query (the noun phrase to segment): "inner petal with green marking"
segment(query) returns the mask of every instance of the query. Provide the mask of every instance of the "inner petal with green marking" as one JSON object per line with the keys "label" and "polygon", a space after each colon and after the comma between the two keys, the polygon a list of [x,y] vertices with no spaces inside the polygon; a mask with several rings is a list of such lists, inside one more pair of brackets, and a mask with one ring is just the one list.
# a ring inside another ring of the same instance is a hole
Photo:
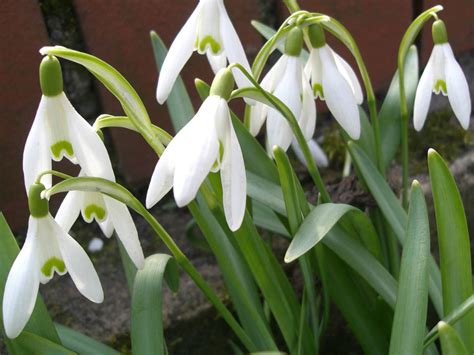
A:
{"label": "inner petal with green marking", "polygon": [[41,273],[45,276],[52,279],[54,272],[55,269],[58,274],[64,274],[66,271],[66,269],[64,261],[56,257],[52,257],[46,261],[43,265],[41,269]]}
{"label": "inner petal with green marking", "polygon": [[52,153],[54,158],[58,160],[59,160],[63,157],[62,156],[66,155],[71,158],[74,157],[74,151],[72,145],[69,141],[63,140],[57,142],[50,147]]}
{"label": "inner petal with green marking", "polygon": [[201,39],[198,39],[198,43],[197,45],[199,52],[204,53],[205,53],[207,48],[209,47],[213,54],[219,54],[221,51],[222,47],[220,43],[210,35],[208,35]]}
{"label": "inner petal with green marking", "polygon": [[447,86],[445,81],[443,80],[437,80],[433,88],[433,91],[437,94],[442,93],[445,97],[447,94]]}
{"label": "inner petal with green marking", "polygon": [[324,93],[322,85],[318,83],[314,83],[313,86],[313,90],[315,97],[319,97],[322,100],[324,100]]}
{"label": "inner petal with green marking", "polygon": [[99,221],[101,221],[105,220],[106,216],[106,210],[100,206],[96,205],[97,204],[93,204],[91,205],[87,205],[84,210],[84,216],[86,221],[90,221],[94,218]]}

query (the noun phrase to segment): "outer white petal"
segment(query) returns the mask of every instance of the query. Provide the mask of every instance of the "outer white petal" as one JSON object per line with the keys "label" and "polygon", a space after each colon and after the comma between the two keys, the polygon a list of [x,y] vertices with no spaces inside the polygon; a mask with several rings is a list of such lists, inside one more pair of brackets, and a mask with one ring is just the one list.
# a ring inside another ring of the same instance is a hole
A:
{"label": "outer white petal", "polygon": [[351,66],[340,56],[335,52],[331,50],[335,59],[336,65],[339,71],[349,84],[353,92],[356,99],[357,104],[360,105],[363,103],[363,94],[361,86],[357,77]]}
{"label": "outer white petal", "polygon": [[229,116],[229,131],[225,142],[224,153],[221,169],[221,177],[223,192],[223,200],[225,216],[230,229],[234,231],[240,228],[245,214],[246,198],[246,175],[244,162],[240,146]]}
{"label": "outer white petal", "polygon": [[[224,50],[228,59],[229,63],[240,63],[251,74],[251,71],[249,63],[241,42],[224,6],[223,1],[219,1],[219,14],[221,35],[224,45]],[[233,69],[233,73],[238,87],[243,88],[241,87],[251,86],[250,81],[243,75],[241,71],[237,69]]]}
{"label": "outer white petal", "polygon": [[197,37],[197,21],[201,10],[201,6],[199,3],[198,5],[190,17],[180,31],[174,40],[164,61],[161,69],[157,87],[156,96],[159,103],[162,104],[166,101],[180,72],[193,53]]}
{"label": "outer white petal", "polygon": [[6,335],[10,338],[16,338],[22,331],[29,319],[33,311],[37,296],[39,286],[38,267],[35,244],[36,219],[30,217],[27,238],[23,247],[14,262],[8,276],[3,297],[3,319]]}
{"label": "outer white petal", "polygon": [[313,91],[306,76],[307,75],[303,75],[302,83],[303,93],[303,97],[301,113],[298,120],[304,136],[306,140],[310,140],[313,137],[316,126],[316,107],[314,99]]}
{"label": "outer white petal", "polygon": [[464,129],[469,129],[469,124],[471,112],[471,102],[468,84],[465,76],[460,66],[454,56],[450,45],[446,43],[443,47],[445,58],[445,75],[449,101],[456,116]]}
{"label": "outer white petal", "polygon": [[101,222],[99,222],[99,225],[102,231],[107,238],[111,238],[113,234],[114,230],[114,226],[110,217],[109,215],[108,217],[105,221]]}
{"label": "outer white petal", "polygon": [[215,75],[221,69],[225,68],[227,65],[227,59],[226,54],[227,53],[223,52],[222,53],[217,55],[213,55],[210,51],[207,51],[206,54],[207,57],[212,69]]}
{"label": "outer white petal", "polygon": [[[318,167],[327,167],[329,164],[327,156],[322,149],[314,139],[310,139],[307,143],[314,160]],[[307,166],[306,160],[300,146],[296,140],[294,139],[292,143],[292,148],[297,158],[306,166]]]}
{"label": "outer white petal", "polygon": [[[45,133],[45,124],[44,119],[46,102],[48,98],[43,96],[41,100],[24,148],[23,157],[23,167],[24,179],[26,191],[28,191],[31,184],[33,184],[38,174],[46,170],[50,170],[52,165],[47,141],[47,137]],[[47,188],[51,187],[52,175],[46,175],[40,180],[45,186]]]}
{"label": "outer white petal", "polygon": [[261,129],[261,128],[265,122],[268,110],[268,107],[262,103],[256,103],[255,105],[250,107],[250,121],[249,130],[250,132],[254,137],[257,136]]}
{"label": "outer white petal", "polygon": [[69,125],[70,133],[70,139],[77,159],[86,176],[99,177],[104,178],[115,182],[115,178],[110,159],[107,151],[103,142],[94,130],[74,108],[63,93],[63,103]]}
{"label": "outer white petal", "polygon": [[342,127],[350,136],[353,139],[357,140],[360,136],[360,119],[357,104],[354,95],[350,86],[336,67],[333,56],[328,46],[320,48],[320,54],[322,62],[323,72],[322,81],[325,99],[328,107],[332,114]]}
{"label": "outer white petal", "polygon": [[140,269],[144,267],[144,257],[138,236],[137,229],[128,209],[124,204],[104,195],[104,199],[109,215],[118,237],[124,246],[126,251],[137,268]]}
{"label": "outer white petal", "polygon": [[83,192],[79,191],[69,191],[66,196],[62,202],[56,214],[55,219],[56,221],[63,230],[67,232],[69,231],[79,216],[81,208],[83,198]]}
{"label": "outer white petal", "polygon": [[68,234],[51,218],[51,227],[55,233],[61,254],[63,258],[66,268],[77,288],[86,298],[96,303],[101,303],[104,298],[103,290],[97,273],[91,261],[86,253],[80,245]]}
{"label": "outer white petal", "polygon": [[418,132],[422,129],[426,120],[433,90],[433,84],[434,80],[433,75],[433,59],[434,57],[432,53],[418,84],[415,97],[414,106],[414,127]]}

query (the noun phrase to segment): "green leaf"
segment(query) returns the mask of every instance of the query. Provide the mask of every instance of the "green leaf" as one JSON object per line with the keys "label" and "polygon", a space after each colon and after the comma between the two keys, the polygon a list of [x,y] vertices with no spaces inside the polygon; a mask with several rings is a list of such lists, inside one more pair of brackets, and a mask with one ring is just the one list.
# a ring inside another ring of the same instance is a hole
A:
{"label": "green leaf", "polygon": [[468,355],[469,353],[461,338],[454,328],[453,328],[448,324],[444,322],[439,322],[438,326],[440,337],[441,346],[443,355]]}
{"label": "green leaf", "polygon": [[361,133],[360,137],[358,141],[359,146],[361,147],[373,162],[376,162],[376,154],[374,149],[375,145],[374,131],[373,130],[369,120],[365,111],[360,105],[359,107],[359,113],[361,124]]}
{"label": "green leaf", "polygon": [[[178,77],[166,102],[168,107],[171,119],[176,132],[186,125],[190,119],[194,116],[194,111],[192,103],[190,99],[183,81],[180,76]],[[168,51],[160,37],[153,30],[150,34],[155,60],[158,70],[160,69],[168,52]]]}
{"label": "green leaf", "polygon": [[29,332],[30,331],[23,331],[18,338],[15,339],[15,351],[19,354],[27,354],[50,355],[72,355],[76,353],[50,340]]}
{"label": "green leaf", "polygon": [[[401,124],[400,101],[399,75],[397,70],[392,80],[388,91],[379,113],[381,141],[384,162],[384,166],[388,167],[396,154],[400,145],[401,139]],[[407,97],[408,109],[412,111],[419,76],[418,59],[418,54],[416,46],[412,46],[408,51],[404,73],[405,79],[405,93]]]}
{"label": "green leaf", "polygon": [[412,186],[407,231],[402,257],[398,291],[390,345],[390,355],[405,354],[422,354],[428,303],[428,263],[430,252],[430,236],[428,214],[425,200],[422,189],[419,183],[415,181]]}
{"label": "green leaf", "polygon": [[131,259],[122,243],[119,238],[116,239],[121,259],[127,283],[128,290],[130,295],[132,294],[134,281],[137,271],[137,269],[134,263]]}
{"label": "green leaf", "polygon": [[138,271],[135,278],[132,297],[131,326],[132,351],[137,354],[165,354],[165,342],[163,334],[162,309],[163,290],[162,289],[163,279],[166,278],[168,284],[172,290],[176,291],[179,283],[179,275],[177,265],[175,261],[171,256],[163,254],[156,254],[146,258],[144,268]]}
{"label": "green leaf", "polygon": [[[470,245],[470,241],[467,223],[462,200],[454,179],[446,163],[438,153],[431,149],[428,154],[428,161],[436,218],[442,283],[444,315],[449,314],[473,293]],[[470,352],[474,352],[474,314],[469,314],[454,326]]]}
{"label": "green leaf", "polygon": [[113,349],[99,342],[94,339],[61,324],[55,324],[55,326],[60,338],[63,343],[65,347],[82,355],[91,355],[95,354],[108,355],[119,355],[120,353]]}
{"label": "green leaf", "polygon": [[287,229],[275,212],[264,204],[256,200],[252,200],[252,216],[254,221],[256,225],[264,229],[275,233],[285,237],[290,237],[289,231]]}
{"label": "green leaf", "polygon": [[[371,161],[357,144],[353,142],[349,142],[348,147],[354,162],[358,167],[372,195],[376,201],[386,220],[390,224],[400,243],[404,245],[405,230],[408,220],[407,214],[403,209],[399,201],[388,184]],[[429,272],[430,276],[429,285],[429,292],[431,300],[439,316],[443,314],[442,310],[441,277],[439,269],[433,257],[430,257],[429,264]]]}
{"label": "green leaf", "polygon": [[[8,274],[15,259],[19,252],[19,248],[5,218],[0,211],[0,297],[0,303],[3,304],[3,299],[4,289]],[[49,315],[46,307],[40,295],[38,295],[33,312],[24,330],[33,333],[54,343],[61,344],[60,340],[56,331],[53,323]],[[16,342],[16,340],[10,340],[5,337],[7,342]],[[3,323],[3,317],[0,317],[0,322]]]}

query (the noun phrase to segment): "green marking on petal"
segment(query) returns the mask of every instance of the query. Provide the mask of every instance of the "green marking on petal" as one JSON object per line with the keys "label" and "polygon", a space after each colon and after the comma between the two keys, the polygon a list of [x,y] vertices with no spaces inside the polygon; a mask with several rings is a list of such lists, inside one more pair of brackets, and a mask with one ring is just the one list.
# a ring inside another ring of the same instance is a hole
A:
{"label": "green marking on petal", "polygon": [[61,154],[64,150],[69,157],[73,157],[74,153],[72,145],[69,141],[60,141],[52,145],[50,148],[53,155],[56,159],[60,159],[61,155]]}
{"label": "green marking on petal", "polygon": [[201,52],[205,52],[207,46],[209,45],[213,54],[218,54],[221,50],[221,46],[212,36],[208,35],[207,35],[200,41],[199,46],[199,51]]}
{"label": "green marking on petal", "polygon": [[66,268],[63,260],[60,259],[55,257],[53,257],[48,260],[44,264],[41,269],[42,274],[49,278],[53,276],[54,269],[56,269],[58,273],[64,273],[66,270]]}
{"label": "green marking on petal", "polygon": [[445,81],[443,80],[437,80],[434,86],[434,92],[438,94],[441,92],[445,95],[447,95],[447,86]]}
{"label": "green marking on petal", "polygon": [[104,208],[95,204],[91,204],[86,207],[84,211],[84,215],[86,220],[88,221],[92,221],[94,214],[96,218],[96,219],[100,221],[104,220],[106,216],[106,212]]}
{"label": "green marking on petal", "polygon": [[319,96],[321,100],[324,100],[324,91],[322,85],[318,83],[314,84],[313,85],[313,90],[315,97],[317,97]]}

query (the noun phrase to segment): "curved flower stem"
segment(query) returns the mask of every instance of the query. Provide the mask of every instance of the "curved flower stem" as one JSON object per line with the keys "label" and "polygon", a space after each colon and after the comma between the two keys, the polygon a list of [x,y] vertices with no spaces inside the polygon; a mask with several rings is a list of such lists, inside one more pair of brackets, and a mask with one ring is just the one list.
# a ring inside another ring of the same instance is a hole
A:
{"label": "curved flower stem", "polygon": [[311,154],[310,150],[299,125],[295,117],[285,104],[278,99],[278,98],[264,90],[246,69],[241,65],[237,63],[234,63],[229,66],[229,69],[234,68],[238,68],[250,81],[255,87],[287,120],[301,148],[306,161],[309,173],[318,190],[321,195],[321,201],[325,203],[332,201],[327,190],[318,168]]}
{"label": "curved flower stem", "polygon": [[43,176],[48,175],[56,176],[64,180],[72,178],[72,176],[66,174],[58,171],[52,170],[46,170],[48,171],[44,171],[37,176],[35,182],[37,184],[39,184]]}

